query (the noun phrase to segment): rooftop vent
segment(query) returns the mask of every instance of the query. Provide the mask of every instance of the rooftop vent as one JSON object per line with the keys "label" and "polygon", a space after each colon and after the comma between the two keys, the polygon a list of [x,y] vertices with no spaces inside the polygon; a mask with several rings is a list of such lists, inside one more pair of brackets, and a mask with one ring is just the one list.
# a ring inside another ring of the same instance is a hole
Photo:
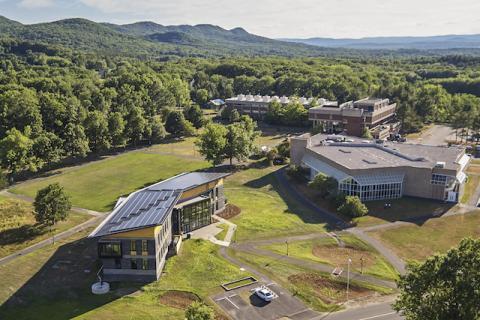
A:
{"label": "rooftop vent", "polygon": [[446,162],[442,161],[437,161],[435,165],[435,168],[445,168]]}
{"label": "rooftop vent", "polygon": [[363,159],[361,160],[368,164],[377,164],[377,162],[376,161],[372,161],[365,159]]}
{"label": "rooftop vent", "polygon": [[349,150],[339,149],[340,152],[348,154],[353,152],[350,151],[352,150]]}

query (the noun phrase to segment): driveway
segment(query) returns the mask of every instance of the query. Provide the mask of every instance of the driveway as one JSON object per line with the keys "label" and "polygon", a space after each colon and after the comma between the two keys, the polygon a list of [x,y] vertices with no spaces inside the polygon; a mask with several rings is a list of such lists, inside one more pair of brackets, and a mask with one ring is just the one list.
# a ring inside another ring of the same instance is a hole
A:
{"label": "driveway", "polygon": [[[306,320],[315,319],[319,314],[305,307],[303,303],[284,289],[275,283],[270,283],[260,282],[241,288],[223,293],[213,297],[213,300],[227,313],[234,319],[239,320],[272,320],[284,317],[294,320]],[[253,293],[253,289],[261,285],[265,285],[275,292],[279,297],[270,302],[266,302],[260,299]]]}
{"label": "driveway", "polygon": [[408,139],[407,143],[420,144],[431,145],[436,146],[447,145],[446,140],[455,140],[455,131],[451,127],[443,125],[433,125],[433,126],[420,134],[420,137],[412,139]]}

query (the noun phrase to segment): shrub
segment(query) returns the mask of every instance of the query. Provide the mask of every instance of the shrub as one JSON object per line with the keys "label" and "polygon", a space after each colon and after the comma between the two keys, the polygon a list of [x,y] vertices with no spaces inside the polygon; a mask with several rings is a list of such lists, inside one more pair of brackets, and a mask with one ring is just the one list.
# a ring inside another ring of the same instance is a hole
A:
{"label": "shrub", "polygon": [[185,318],[188,320],[214,320],[215,317],[213,309],[203,303],[198,301],[195,301],[186,309],[185,314]]}
{"label": "shrub", "polygon": [[361,201],[359,197],[355,196],[346,196],[345,198],[345,202],[341,205],[337,209],[340,213],[344,215],[352,218],[364,216],[368,214],[368,209]]}
{"label": "shrub", "polygon": [[287,168],[286,172],[291,178],[297,181],[302,182],[306,181],[306,175],[308,174],[309,170],[300,166],[292,165],[291,165]]}

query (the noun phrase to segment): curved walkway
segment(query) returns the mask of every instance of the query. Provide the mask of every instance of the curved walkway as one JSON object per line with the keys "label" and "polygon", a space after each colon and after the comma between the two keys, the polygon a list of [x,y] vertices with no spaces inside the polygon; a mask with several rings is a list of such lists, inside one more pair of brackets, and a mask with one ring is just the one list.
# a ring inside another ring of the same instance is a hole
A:
{"label": "curved walkway", "polygon": [[[72,207],[72,211],[88,214],[94,217],[67,230],[60,233],[56,234],[49,238],[41,241],[7,256],[0,258],[0,265],[3,265],[15,259],[35,251],[48,245],[54,244],[55,241],[61,240],[67,238],[76,233],[83,231],[88,228],[98,225],[108,214],[77,207]],[[33,202],[33,199],[27,196],[12,193],[7,190],[1,190],[0,194],[7,197],[14,198],[22,200],[29,202]]]}
{"label": "curved walkway", "polygon": [[[275,173],[278,180],[286,190],[300,202],[319,214],[323,218],[332,226],[341,228],[345,231],[350,233],[360,238],[372,246],[394,266],[401,275],[405,274],[405,262],[392,251],[385,246],[379,241],[369,236],[359,228],[353,227],[335,215],[318,206],[305,196],[289,183],[285,173],[285,167]],[[395,223],[387,223],[378,228],[385,228],[392,227]]]}

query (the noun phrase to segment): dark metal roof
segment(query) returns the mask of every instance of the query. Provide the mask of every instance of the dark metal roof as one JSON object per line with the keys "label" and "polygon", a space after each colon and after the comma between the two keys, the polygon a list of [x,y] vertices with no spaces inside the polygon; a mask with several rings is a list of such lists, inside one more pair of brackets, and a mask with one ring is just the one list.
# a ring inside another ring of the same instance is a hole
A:
{"label": "dark metal roof", "polygon": [[184,191],[220,179],[229,175],[229,173],[215,173],[194,172],[190,173],[184,173],[137,191],[129,195],[124,201],[117,205],[109,215],[88,237],[98,237],[121,232],[159,225],[162,224],[181,196]]}

